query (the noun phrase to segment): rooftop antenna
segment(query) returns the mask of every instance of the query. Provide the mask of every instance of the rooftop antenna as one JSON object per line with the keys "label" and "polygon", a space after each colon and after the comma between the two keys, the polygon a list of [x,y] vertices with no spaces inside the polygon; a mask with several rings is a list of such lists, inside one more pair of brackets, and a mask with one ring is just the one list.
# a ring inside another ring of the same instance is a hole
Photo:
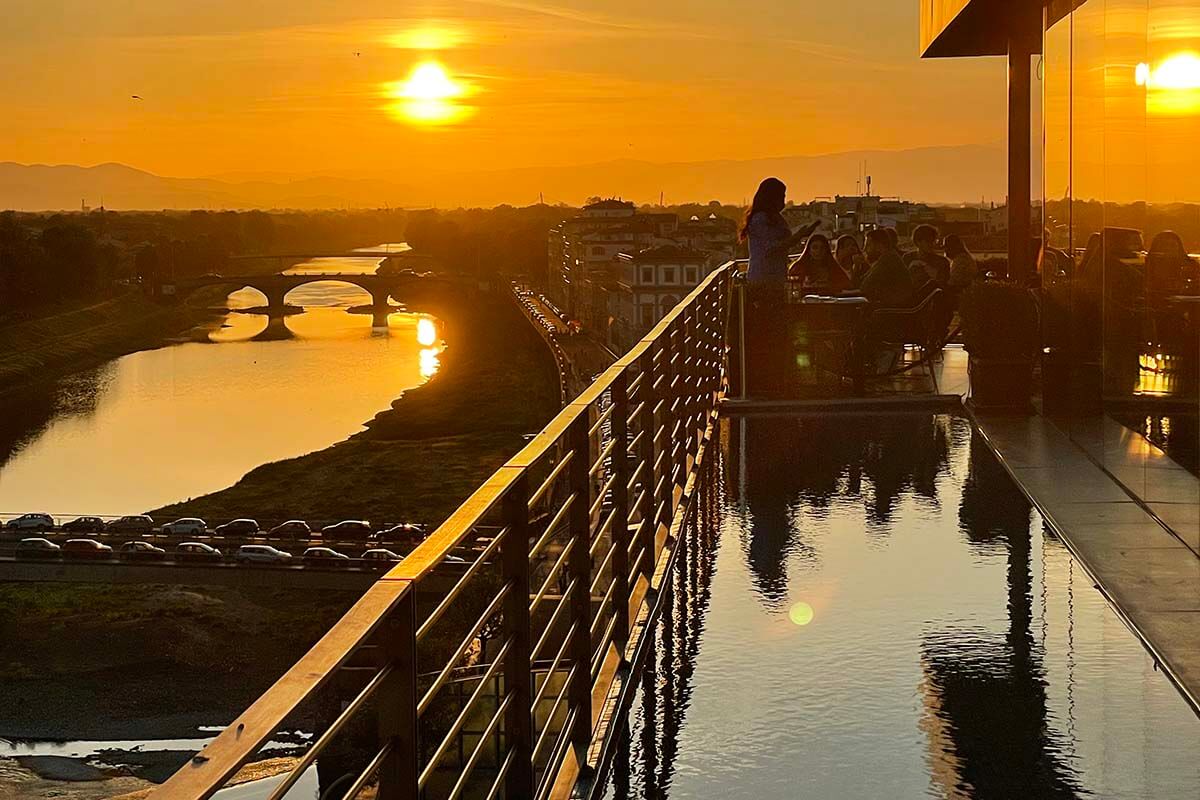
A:
{"label": "rooftop antenna", "polygon": [[665,206],[664,200],[665,194],[664,192],[660,190],[660,200],[659,204],[660,208]]}

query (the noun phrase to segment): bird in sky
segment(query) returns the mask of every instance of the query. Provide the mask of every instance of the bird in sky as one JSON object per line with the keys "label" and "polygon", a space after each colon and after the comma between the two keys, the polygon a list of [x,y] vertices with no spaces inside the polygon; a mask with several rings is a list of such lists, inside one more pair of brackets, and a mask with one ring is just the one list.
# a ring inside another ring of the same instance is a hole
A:
{"label": "bird in sky", "polygon": [[359,51],[355,51],[354,54],[357,57],[361,57],[361,52]]}
{"label": "bird in sky", "polygon": [[131,98],[135,100],[142,100],[141,96],[134,94],[136,95],[131,95]]}

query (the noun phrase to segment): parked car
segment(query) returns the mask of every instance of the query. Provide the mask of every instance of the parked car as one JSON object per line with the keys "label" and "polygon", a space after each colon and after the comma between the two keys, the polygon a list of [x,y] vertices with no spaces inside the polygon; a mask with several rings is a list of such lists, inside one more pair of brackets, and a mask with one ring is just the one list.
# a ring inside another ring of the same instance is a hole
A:
{"label": "parked car", "polygon": [[81,516],[61,526],[62,531],[70,533],[83,533],[100,532],[104,531],[106,526],[104,522],[100,517],[90,516]]}
{"label": "parked car", "polygon": [[59,545],[40,537],[31,537],[20,540],[17,544],[15,552],[16,558],[24,560],[45,559],[58,559],[61,555],[61,549]]}
{"label": "parked car", "polygon": [[372,527],[369,522],[362,520],[344,520],[321,528],[322,537],[329,538],[366,539],[372,534]]}
{"label": "parked car", "polygon": [[412,523],[401,523],[376,532],[370,537],[372,541],[383,543],[393,542],[411,545],[415,545],[423,541],[426,536],[426,531],[424,526]]}
{"label": "parked car", "polygon": [[221,551],[207,544],[198,542],[183,542],[176,547],[174,559],[178,562],[220,562],[223,558]]}
{"label": "parked car", "polygon": [[302,555],[303,562],[308,566],[339,567],[348,566],[350,560],[348,556],[330,548],[321,546],[307,548]]}
{"label": "parked car", "polygon": [[198,518],[181,518],[162,526],[162,533],[166,535],[195,536],[202,536],[206,534],[208,529],[207,523],[203,520]]}
{"label": "parked car", "polygon": [[269,545],[252,544],[240,546],[235,558],[238,564],[289,564],[292,559],[291,553],[283,551]]}
{"label": "parked car", "polygon": [[121,545],[118,549],[118,556],[121,560],[128,561],[142,560],[151,561],[160,561],[165,559],[167,553],[164,549],[143,541],[129,541]]}
{"label": "parked car", "polygon": [[94,539],[82,538],[74,538],[66,541],[62,546],[62,554],[64,558],[75,559],[86,559],[103,560],[110,559],[113,554],[113,548]]}
{"label": "parked car", "polygon": [[389,568],[393,564],[402,560],[402,557],[393,551],[383,548],[375,548],[365,551],[361,556],[362,561],[369,567],[374,569],[385,570]]}
{"label": "parked car", "polygon": [[307,522],[300,520],[289,520],[272,527],[268,532],[269,535],[279,537],[302,538],[308,537],[311,533],[311,529]]}
{"label": "parked car", "polygon": [[51,530],[55,527],[54,519],[48,514],[34,512],[25,514],[8,521],[5,526],[7,530],[18,531],[28,531],[41,532]]}
{"label": "parked car", "polygon": [[114,532],[140,534],[147,534],[153,531],[153,520],[147,515],[127,515],[114,520],[107,525],[107,530]]}
{"label": "parked car", "polygon": [[215,533],[224,536],[246,536],[255,534],[260,530],[258,522],[256,520],[245,518],[240,518],[220,525],[215,528]]}

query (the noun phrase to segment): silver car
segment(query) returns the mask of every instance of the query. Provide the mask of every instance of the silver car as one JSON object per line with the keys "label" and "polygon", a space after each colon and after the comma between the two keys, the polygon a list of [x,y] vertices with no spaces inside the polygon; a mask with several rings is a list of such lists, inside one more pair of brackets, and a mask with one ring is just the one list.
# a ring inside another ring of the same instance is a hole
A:
{"label": "silver car", "polygon": [[269,545],[252,544],[241,546],[238,550],[235,557],[236,562],[240,564],[286,564],[291,562],[292,554]]}
{"label": "silver car", "polygon": [[44,513],[27,513],[7,522],[5,527],[9,530],[18,531],[26,531],[41,532],[51,530],[55,527],[54,519],[49,515]]}
{"label": "silver car", "polygon": [[181,518],[162,526],[162,534],[167,535],[194,536],[204,536],[207,532],[207,524],[204,520],[197,518]]}

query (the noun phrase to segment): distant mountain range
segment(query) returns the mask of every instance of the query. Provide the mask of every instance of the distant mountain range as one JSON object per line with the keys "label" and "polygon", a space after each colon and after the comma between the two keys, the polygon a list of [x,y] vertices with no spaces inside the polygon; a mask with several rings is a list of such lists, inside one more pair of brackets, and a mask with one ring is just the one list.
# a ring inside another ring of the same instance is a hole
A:
{"label": "distant mountain range", "polygon": [[789,196],[798,203],[820,196],[855,193],[863,162],[873,179],[872,193],[934,203],[957,203],[1004,199],[1006,172],[1004,148],[998,146],[965,145],[890,151],[856,151],[824,155],[679,163],[657,163],[623,160],[566,167],[509,169],[466,173],[446,172],[416,176],[357,178],[311,175],[290,178],[181,178],[160,176],[114,162],[95,166],[0,164],[0,209],[37,211],[79,209],[82,202],[115,210],[332,208],[527,205],[544,195],[545,201],[579,205],[588,195],[619,196],[642,203],[657,202],[661,192],[669,203],[716,200],[738,203],[750,197],[761,178],[774,174],[789,184]]}

